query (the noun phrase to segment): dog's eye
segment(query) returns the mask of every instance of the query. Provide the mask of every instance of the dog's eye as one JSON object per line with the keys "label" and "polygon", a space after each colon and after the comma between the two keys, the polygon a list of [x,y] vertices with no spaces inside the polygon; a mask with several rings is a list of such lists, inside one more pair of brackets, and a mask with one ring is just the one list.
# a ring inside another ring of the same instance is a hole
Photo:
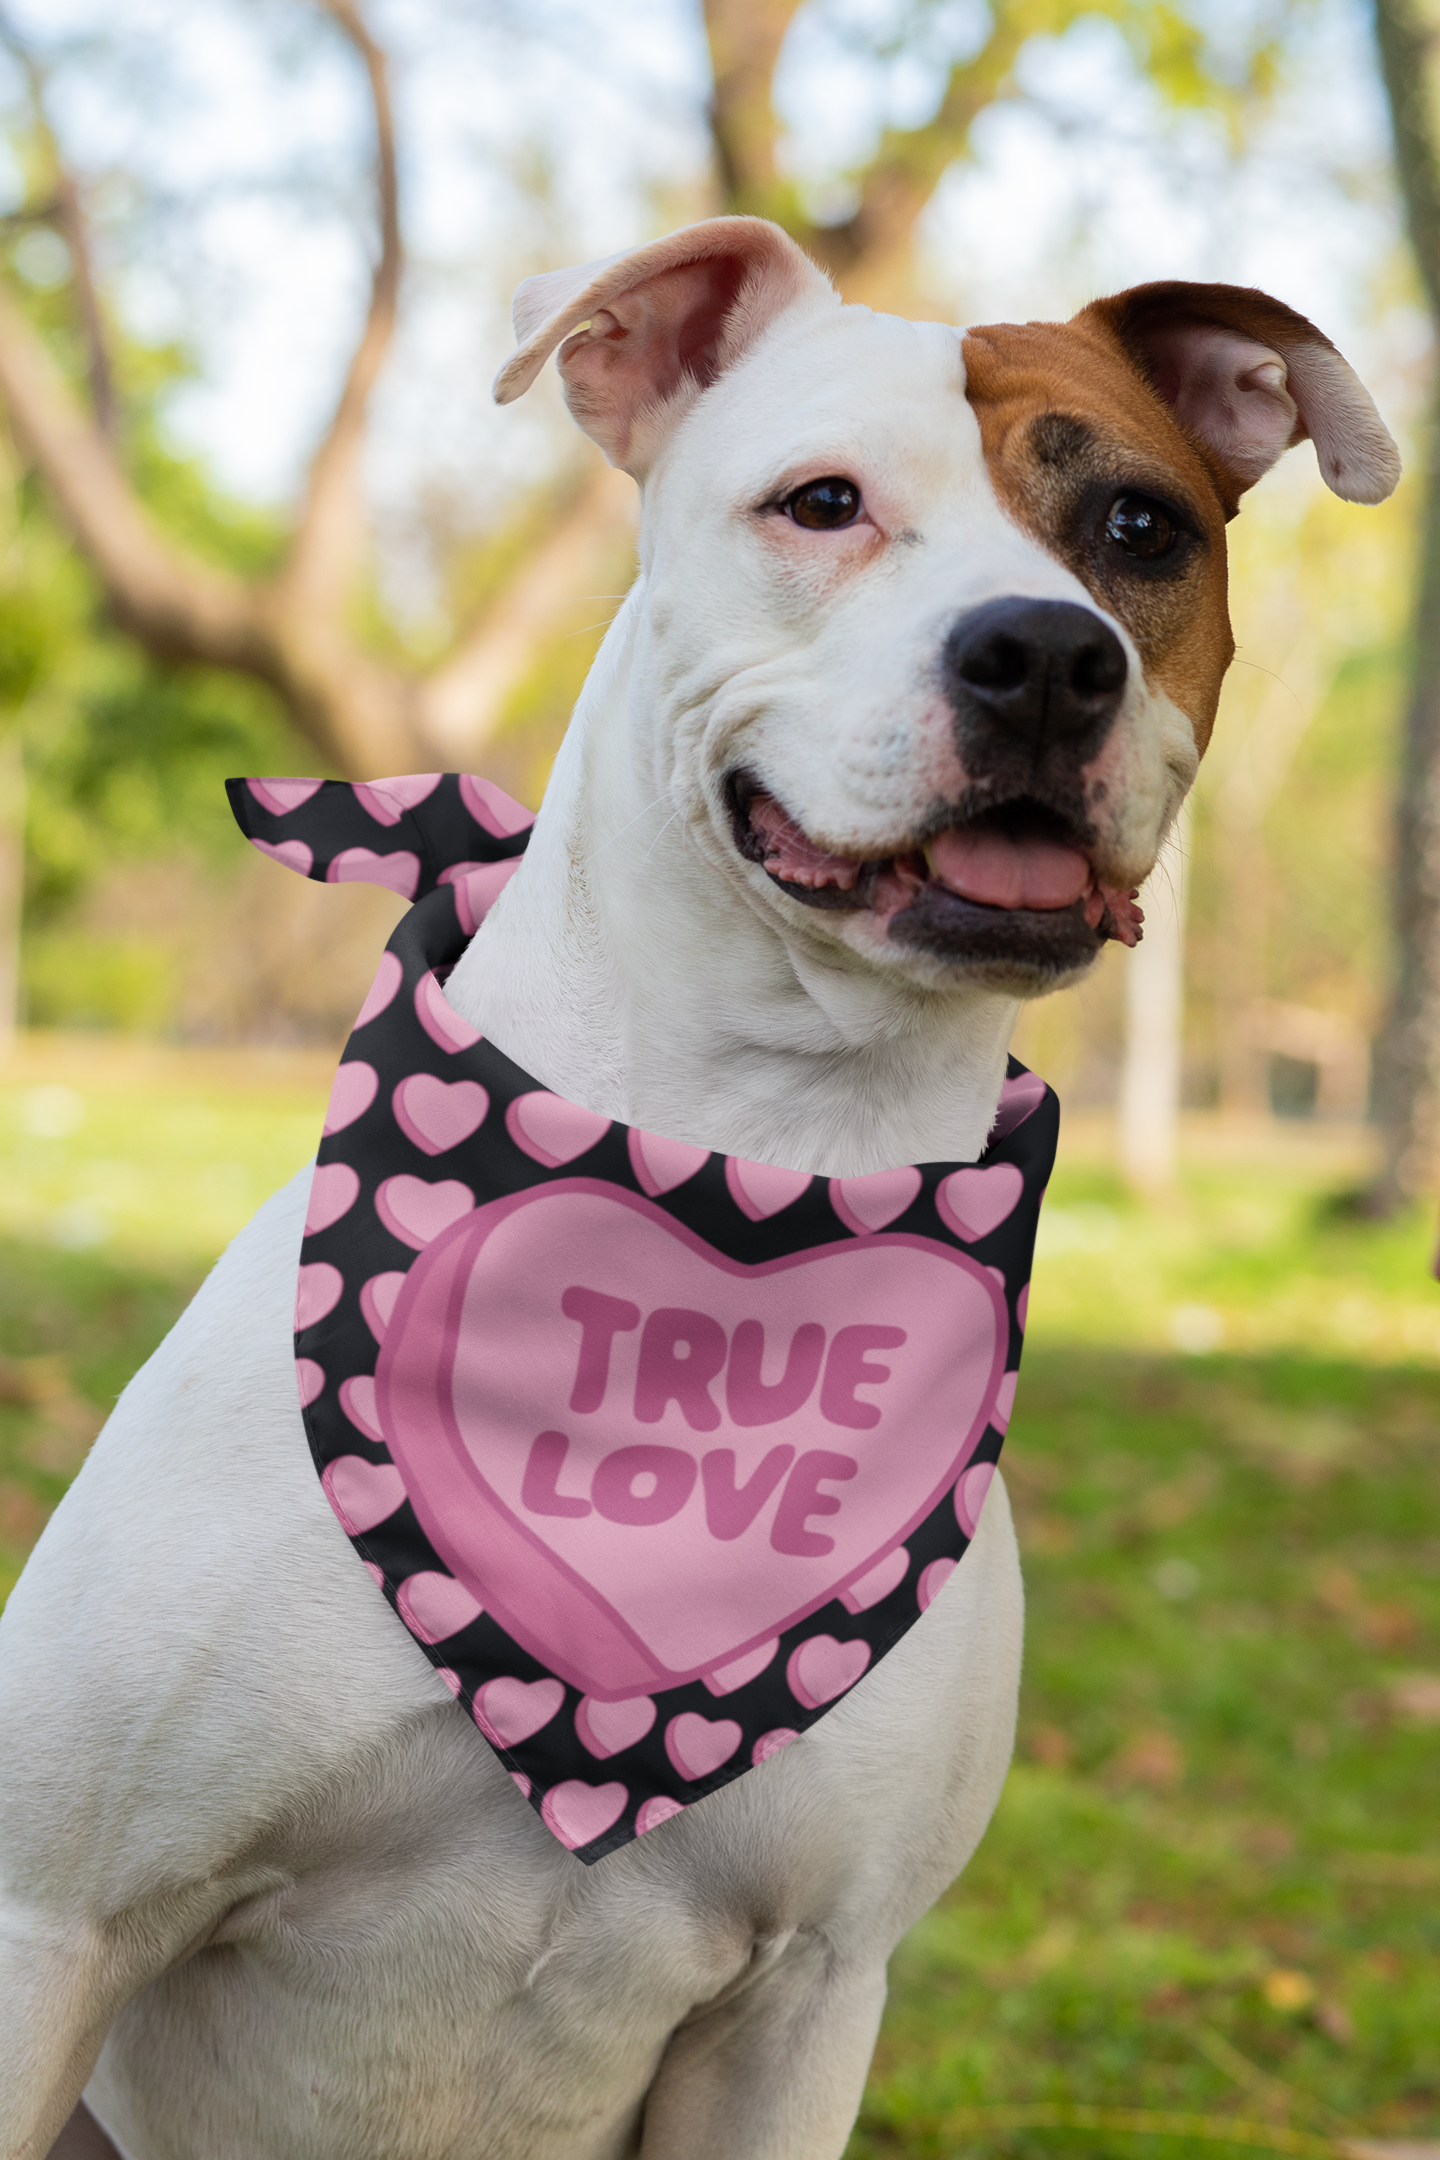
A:
{"label": "dog's eye", "polygon": [[810,530],[833,530],[853,523],[861,508],[861,496],[857,485],[843,477],[829,476],[806,484],[791,495],[783,506],[795,523]]}
{"label": "dog's eye", "polygon": [[1109,511],[1105,527],[1106,536],[1132,556],[1144,560],[1155,560],[1169,553],[1175,544],[1177,533],[1173,520],[1160,503],[1139,494],[1124,494],[1116,498]]}

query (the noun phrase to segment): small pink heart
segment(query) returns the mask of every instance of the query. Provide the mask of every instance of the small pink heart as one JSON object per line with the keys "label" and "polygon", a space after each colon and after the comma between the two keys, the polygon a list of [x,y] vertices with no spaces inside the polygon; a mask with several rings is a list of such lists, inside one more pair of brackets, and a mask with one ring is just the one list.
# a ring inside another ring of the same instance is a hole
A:
{"label": "small pink heart", "polygon": [[380,1428],[373,1374],[350,1377],[341,1384],[338,1399],[346,1417],[366,1438],[385,1445],[385,1437]]}
{"label": "small pink heart", "polygon": [[324,1390],[326,1378],[323,1368],[314,1360],[309,1358],[298,1358],[296,1362],[297,1383],[302,1405],[308,1407]]}
{"label": "small pink heart", "polygon": [[913,1203],[922,1186],[921,1172],[912,1165],[862,1176],[830,1181],[831,1204],[844,1224],[857,1234],[878,1232],[905,1212]]}
{"label": "small pink heart", "polygon": [[921,1612],[927,1610],[958,1564],[952,1558],[939,1558],[928,1565],[922,1572],[917,1585],[917,1597]]}
{"label": "small pink heart", "polygon": [[560,1167],[587,1152],[609,1131],[612,1120],[542,1089],[517,1097],[507,1109],[506,1123],[512,1139],[523,1151],[546,1167]]}
{"label": "small pink heart", "polygon": [[312,1176],[305,1228],[305,1236],[318,1234],[342,1218],[354,1203],[360,1188],[359,1176],[351,1165],[337,1162],[317,1166]]}
{"label": "small pink heart", "polygon": [[472,1188],[457,1180],[431,1182],[403,1174],[384,1181],[375,1194],[376,1212],[387,1231],[414,1250],[421,1250],[474,1207]]}
{"label": "small pink heart", "polygon": [[330,861],[326,874],[326,882],[366,882],[392,891],[406,899],[413,899],[420,879],[420,860],[414,853],[402,850],[383,855],[362,847],[353,847],[342,851]]}
{"label": "small pink heart", "polygon": [[400,986],[403,976],[403,966],[397,955],[388,951],[382,957],[369,990],[354,1024],[356,1029],[370,1022],[389,1006]]}
{"label": "small pink heart", "polygon": [[909,1565],[908,1549],[902,1545],[888,1554],[840,1593],[841,1600],[853,1614],[866,1610],[892,1593],[906,1575]]}
{"label": "small pink heart", "polygon": [[776,1728],[762,1735],[756,1742],[752,1751],[752,1767],[757,1767],[800,1737],[794,1729]]}
{"label": "small pink heart", "polygon": [[474,934],[511,878],[521,866],[523,858],[513,857],[497,863],[484,864],[464,863],[452,866],[441,872],[439,882],[453,885],[457,920],[462,931],[468,936]]}
{"label": "small pink heart", "polygon": [[742,1727],[731,1719],[711,1721],[691,1711],[672,1718],[665,1733],[666,1750],[673,1765],[682,1776],[691,1781],[708,1776],[730,1759],[739,1748],[743,1735]]}
{"label": "small pink heart", "polygon": [[524,1798],[529,1801],[532,1789],[530,1779],[522,1773],[512,1771],[508,1773],[513,1783]]}
{"label": "small pink heart", "polygon": [[408,1577],[399,1587],[397,1602],[401,1615],[412,1632],[423,1642],[434,1643],[444,1640],[471,1624],[480,1615],[482,1608],[470,1591],[448,1574],[430,1569]]}
{"label": "small pink heart", "polygon": [[967,1167],[952,1172],[939,1186],[936,1198],[941,1218],[957,1237],[971,1243],[989,1234],[1010,1216],[1023,1191],[1023,1174],[1017,1166],[1006,1162],[983,1167]]}
{"label": "small pink heart", "polygon": [[617,1820],[624,1810],[628,1797],[628,1787],[617,1781],[594,1787],[581,1780],[570,1779],[552,1788],[545,1794],[541,1808],[542,1818],[554,1836],[569,1849],[576,1850],[602,1836]]}
{"label": "small pink heart", "polygon": [[418,984],[415,995],[415,1010],[420,1023],[432,1040],[448,1055],[473,1047],[481,1041],[481,1034],[462,1018],[449,1003],[433,971],[427,971]]}
{"label": "small pink heart", "polygon": [[391,1464],[374,1464],[361,1457],[352,1455],[335,1458],[322,1473],[322,1484],[334,1513],[350,1535],[361,1535],[394,1513],[407,1496],[399,1471]]}
{"label": "small pink heart", "polygon": [[329,1263],[320,1262],[301,1265],[298,1271],[294,1326],[297,1332],[317,1323],[332,1311],[343,1293],[344,1280],[340,1270]]}
{"label": "small pink heart", "polygon": [[996,1114],[989,1136],[991,1142],[1008,1136],[1036,1110],[1044,1099],[1046,1084],[1037,1074],[1028,1071],[1005,1081],[1002,1087]]}
{"label": "small pink heart", "polygon": [[405,811],[427,798],[439,784],[441,774],[436,773],[384,778],[367,783],[353,784],[356,797],[369,816],[382,825],[389,827],[399,823]]}
{"label": "small pink heart", "polygon": [[759,1222],[777,1213],[792,1203],[812,1183],[809,1174],[731,1156],[726,1160],[726,1179],[732,1197],[750,1221]]}
{"label": "small pink heart", "polygon": [[325,785],[322,780],[307,778],[274,777],[262,779],[248,779],[246,785],[253,798],[273,815],[285,816],[314,796]]}
{"label": "small pink heart", "polygon": [[1002,1434],[1007,1431],[1014,1404],[1019,1375],[1016,1369],[1005,1373],[998,1384],[989,1421],[994,1428]]}
{"label": "small pink heart", "polygon": [[705,1686],[713,1695],[722,1696],[746,1684],[770,1664],[779,1646],[777,1638],[771,1638],[747,1653],[716,1668],[703,1676]]}
{"label": "small pink heart", "polygon": [[1017,1324],[1023,1335],[1027,1324],[1028,1310],[1028,1301],[1030,1285],[1028,1281],[1022,1288],[1018,1295],[1016,1302],[1016,1312]]}
{"label": "small pink heart", "polygon": [[491,1680],[478,1690],[474,1702],[474,1719],[489,1740],[503,1747],[515,1746],[534,1735],[552,1720],[564,1702],[563,1682],[551,1677],[528,1683],[510,1675]]}
{"label": "small pink heart", "polygon": [[385,1577],[382,1569],[369,1560],[364,1560],[362,1563],[376,1585],[383,1590],[385,1583]]}
{"label": "small pink heart", "polygon": [[642,1835],[684,1811],[683,1804],[666,1795],[655,1795],[642,1804],[636,1816],[637,1835]]}
{"label": "small pink heart", "polygon": [[331,1135],[354,1123],[369,1107],[378,1089],[378,1076],[373,1066],[362,1060],[352,1060],[339,1065],[333,1082],[323,1126],[324,1134]]}
{"label": "small pink heart", "polygon": [[377,1343],[382,1341],[400,1292],[406,1279],[405,1271],[388,1271],[370,1278],[363,1286],[360,1295],[361,1310],[367,1326]]}
{"label": "small pink heart", "polygon": [[698,1145],[673,1140],[631,1128],[628,1137],[628,1149],[633,1171],[644,1192],[652,1198],[657,1198],[688,1180],[709,1160],[709,1150]]}
{"label": "small pink heart", "polygon": [[602,1759],[620,1752],[642,1739],[655,1722],[656,1705],[648,1695],[610,1702],[587,1697],[583,1698],[575,1714],[576,1732],[590,1754]]}
{"label": "small pink heart", "polygon": [[956,1484],[954,1502],[958,1524],[968,1539],[975,1536],[984,1502],[994,1475],[995,1464],[987,1462],[975,1465],[966,1471]]}
{"label": "small pink heart", "polygon": [[816,1709],[842,1694],[855,1683],[868,1667],[871,1652],[868,1643],[857,1640],[842,1642],[826,1633],[806,1639],[792,1654],[787,1666],[787,1681],[792,1693],[805,1708]]}
{"label": "small pink heart", "polygon": [[273,844],[258,838],[253,838],[251,843],[256,849],[301,875],[308,877],[313,866],[314,858],[312,848],[296,838]]}
{"label": "small pink heart", "polygon": [[462,799],[472,818],[495,837],[508,837],[526,829],[534,823],[535,815],[506,794],[490,781],[463,773],[458,779]]}
{"label": "small pink heart", "polygon": [[436,1668],[436,1676],[447,1688],[452,1695],[458,1699],[463,1690],[463,1684],[459,1675],[449,1668]]}
{"label": "small pink heart", "polygon": [[479,1083],[467,1079],[448,1083],[426,1072],[408,1076],[394,1089],[392,1104],[396,1120],[411,1142],[431,1157],[450,1150],[471,1136],[483,1122],[489,1107],[489,1095]]}

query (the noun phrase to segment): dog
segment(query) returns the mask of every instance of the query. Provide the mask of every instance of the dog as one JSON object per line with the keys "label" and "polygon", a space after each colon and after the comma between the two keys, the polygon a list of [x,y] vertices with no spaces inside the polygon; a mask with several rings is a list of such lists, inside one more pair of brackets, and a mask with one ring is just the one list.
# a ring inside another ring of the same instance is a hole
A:
{"label": "dog", "polygon": [[[953,330],[845,306],[799,248],[768,222],[728,217],[521,287],[499,400],[518,397],[555,350],[575,420],[641,486],[640,570],[586,684],[522,863],[446,985],[450,1005],[547,1087],[608,1117],[760,1162],[838,1177],[981,1152],[1022,1002],[1080,976],[1107,939],[1137,936],[1135,899],[1197,769],[1230,656],[1224,529],[1246,487],[1307,435],[1330,487],[1356,503],[1388,495],[1399,461],[1369,398],[1329,340],[1276,299],[1230,286],[1156,283],[1091,303],[1071,321]],[[306,1172],[262,1207],[128,1389],[33,1554],[1,1632],[0,2150],[8,2160],[107,2149],[141,2160],[836,2160],[860,2103],[894,1943],[966,1864],[997,1802],[1012,1748],[1021,1647],[1022,1578],[1002,1481],[995,1478],[970,1552],[904,1640],[794,1745],[588,1869],[551,1838],[349,1553],[306,1456],[291,1349]]]}

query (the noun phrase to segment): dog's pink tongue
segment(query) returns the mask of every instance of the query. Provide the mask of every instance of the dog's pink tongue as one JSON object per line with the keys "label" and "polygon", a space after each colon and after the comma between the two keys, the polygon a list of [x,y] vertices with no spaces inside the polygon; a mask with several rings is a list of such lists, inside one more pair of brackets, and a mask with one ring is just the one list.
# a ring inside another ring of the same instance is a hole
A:
{"label": "dog's pink tongue", "polygon": [[1020,909],[1050,910],[1066,908],[1081,898],[1090,883],[1090,864],[1081,852],[1056,841],[1035,837],[1015,839],[991,830],[949,830],[932,841],[926,853],[934,877],[965,899],[1009,910]]}

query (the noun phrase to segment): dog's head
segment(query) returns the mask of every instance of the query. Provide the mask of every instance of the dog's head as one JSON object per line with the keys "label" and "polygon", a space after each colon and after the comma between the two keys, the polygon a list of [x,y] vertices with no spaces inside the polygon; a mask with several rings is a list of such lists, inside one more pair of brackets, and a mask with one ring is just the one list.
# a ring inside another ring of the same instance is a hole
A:
{"label": "dog's head", "polygon": [[936,986],[976,979],[1025,995],[1053,987],[1090,963],[1107,937],[1136,941],[1135,890],[1149,873],[1206,745],[1233,646],[1226,603],[1225,527],[1245,490],[1291,445],[1310,437],[1330,488],[1353,502],[1381,501],[1398,479],[1398,455],[1366,392],[1329,340],[1278,300],[1227,285],[1153,284],[1093,303],[1067,324],[992,325],[963,332],[842,305],[825,278],[778,228],[753,218],[716,219],[609,261],[527,280],[515,299],[518,348],[495,385],[502,403],[522,393],[554,347],[575,419],[643,487],[641,616],[632,660],[652,718],[653,781],[693,838],[790,935],[837,942],[879,967]]}

